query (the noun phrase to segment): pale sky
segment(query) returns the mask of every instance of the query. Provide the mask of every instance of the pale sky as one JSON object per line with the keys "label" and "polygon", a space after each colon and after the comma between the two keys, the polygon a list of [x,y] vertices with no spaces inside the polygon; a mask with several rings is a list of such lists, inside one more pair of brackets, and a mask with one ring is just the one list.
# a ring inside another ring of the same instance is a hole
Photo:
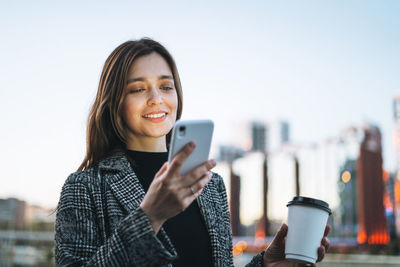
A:
{"label": "pale sky", "polygon": [[189,3],[185,1],[107,1],[0,1],[0,111],[2,115],[0,138],[1,153],[0,198],[14,196],[42,206],[52,207],[57,204],[61,188],[68,175],[76,170],[83,158],[85,150],[85,126],[89,108],[94,98],[102,66],[112,50],[126,40],[149,36],[164,44],[176,59],[184,91],[184,119],[209,118],[215,121],[214,145],[236,142],[228,129],[235,121],[259,119],[285,119],[290,123],[292,140],[301,143],[319,142],[338,135],[340,130],[352,124],[358,125],[368,121],[378,125],[383,133],[385,167],[390,170],[394,168],[392,104],[393,96],[400,93],[400,1],[337,0],[333,1],[238,1]]}

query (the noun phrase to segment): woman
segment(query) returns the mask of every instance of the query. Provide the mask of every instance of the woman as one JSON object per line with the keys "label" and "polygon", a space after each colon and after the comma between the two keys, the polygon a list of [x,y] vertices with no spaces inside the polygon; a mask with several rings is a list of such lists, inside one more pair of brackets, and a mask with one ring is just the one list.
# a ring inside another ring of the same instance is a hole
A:
{"label": "woman", "polygon": [[[136,41],[128,41],[116,48],[106,60],[100,80],[97,96],[90,112],[87,130],[87,154],[77,172],[70,175],[63,186],[57,213],[55,254],[57,265],[98,266],[232,266],[232,241],[229,215],[224,184],[220,176],[209,171],[217,164],[212,159],[183,176],[179,176],[179,170],[185,160],[195,148],[195,143],[188,144],[168,165],[167,161],[167,149],[172,128],[176,120],[180,118],[182,110],[182,92],[178,72],[173,58],[161,44],[149,39],[143,39]],[[266,266],[272,264],[285,266],[290,263],[284,261],[284,242],[287,226],[283,225],[269,249],[253,258],[250,266]],[[321,260],[330,243],[324,238],[318,254]]]}

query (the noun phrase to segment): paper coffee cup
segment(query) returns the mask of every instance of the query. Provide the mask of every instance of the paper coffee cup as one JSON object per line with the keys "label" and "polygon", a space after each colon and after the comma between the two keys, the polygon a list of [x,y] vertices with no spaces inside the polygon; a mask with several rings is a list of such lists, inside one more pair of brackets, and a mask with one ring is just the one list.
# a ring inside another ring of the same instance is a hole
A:
{"label": "paper coffee cup", "polygon": [[303,263],[315,263],[318,256],[317,250],[321,243],[328,218],[331,213],[328,203],[321,200],[298,196],[287,204],[288,210],[288,231],[285,244],[285,258],[288,260]]}

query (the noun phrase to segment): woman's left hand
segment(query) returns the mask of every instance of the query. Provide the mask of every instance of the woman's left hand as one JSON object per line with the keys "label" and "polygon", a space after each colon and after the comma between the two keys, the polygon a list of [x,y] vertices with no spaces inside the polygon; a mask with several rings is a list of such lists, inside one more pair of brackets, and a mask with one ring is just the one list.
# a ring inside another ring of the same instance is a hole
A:
{"label": "woman's left hand", "polygon": [[[288,226],[283,223],[280,229],[274,238],[270,245],[266,250],[263,256],[264,266],[268,267],[272,266],[273,267],[292,267],[309,266],[311,265],[302,264],[289,261],[285,260],[285,239],[287,234]],[[325,229],[324,235],[321,241],[321,245],[318,249],[318,257],[317,262],[320,262],[324,258],[325,254],[329,248],[330,244],[329,240],[328,240],[327,236],[330,230],[330,226],[328,224]],[[316,266],[314,263],[310,266]]]}

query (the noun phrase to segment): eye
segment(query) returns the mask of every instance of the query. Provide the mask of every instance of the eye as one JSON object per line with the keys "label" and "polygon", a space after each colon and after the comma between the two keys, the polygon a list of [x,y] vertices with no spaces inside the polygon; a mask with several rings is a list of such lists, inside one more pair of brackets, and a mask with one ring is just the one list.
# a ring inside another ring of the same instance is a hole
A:
{"label": "eye", "polygon": [[168,86],[164,86],[162,87],[161,88],[161,89],[167,91],[172,90],[175,88]]}
{"label": "eye", "polygon": [[144,91],[144,89],[142,88],[138,88],[140,89],[133,89],[129,90],[129,93],[138,93]]}

